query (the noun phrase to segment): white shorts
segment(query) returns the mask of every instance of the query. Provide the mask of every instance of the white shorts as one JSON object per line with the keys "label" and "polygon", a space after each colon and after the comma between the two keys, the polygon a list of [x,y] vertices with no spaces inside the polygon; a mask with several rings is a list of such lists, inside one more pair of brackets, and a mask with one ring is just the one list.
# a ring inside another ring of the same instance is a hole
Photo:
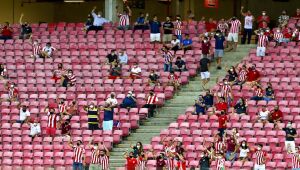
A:
{"label": "white shorts", "polygon": [[201,72],[201,79],[206,79],[210,78],[210,72],[206,71],[207,72]]}
{"label": "white shorts", "polygon": [[295,153],[295,141],[285,141],[285,147],[286,151],[290,151],[289,150],[294,153]]}
{"label": "white shorts", "polygon": [[158,41],[160,42],[161,40],[160,33],[151,33],[150,36],[150,40],[151,42]]}
{"label": "white shorts", "polygon": [[112,130],[113,128],[113,120],[109,121],[103,121],[103,130]]}
{"label": "white shorts", "polygon": [[257,56],[261,56],[261,57],[265,56],[266,47],[257,47],[256,54]]}
{"label": "white shorts", "polygon": [[229,33],[227,39],[227,40],[231,42],[232,40],[234,42],[238,42],[238,33]]}
{"label": "white shorts", "polygon": [[265,169],[265,164],[261,165],[255,164],[254,166],[254,170],[265,170],[266,168]]}
{"label": "white shorts", "polygon": [[30,134],[28,135],[33,136],[40,134],[40,132],[34,131],[30,131]]}

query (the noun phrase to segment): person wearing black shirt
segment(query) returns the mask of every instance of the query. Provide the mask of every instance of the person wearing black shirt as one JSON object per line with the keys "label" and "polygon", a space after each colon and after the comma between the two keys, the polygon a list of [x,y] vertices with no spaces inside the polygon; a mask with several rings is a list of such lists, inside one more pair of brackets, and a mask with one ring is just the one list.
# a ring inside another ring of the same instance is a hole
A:
{"label": "person wearing black shirt", "polygon": [[214,97],[211,93],[210,90],[207,90],[205,96],[203,96],[204,102],[207,109],[210,107],[212,107],[214,103]]}
{"label": "person wearing black shirt", "polygon": [[286,128],[282,128],[282,130],[286,132],[286,137],[285,144],[286,150],[291,152],[295,153],[295,138],[297,137],[297,133],[296,129],[292,127],[292,123],[290,120],[287,124]]}
{"label": "person wearing black shirt", "polygon": [[111,64],[109,65],[113,64],[117,64],[118,62],[118,57],[115,52],[117,50],[114,49],[110,51],[112,52],[106,56],[107,60],[107,64]]}
{"label": "person wearing black shirt", "polygon": [[154,71],[155,70],[151,70],[151,72],[149,76],[149,81],[148,81],[150,85],[159,85],[159,79],[158,81],[159,77]]}
{"label": "person wearing black shirt", "polygon": [[172,38],[172,32],[174,28],[174,24],[171,22],[170,17],[166,17],[166,22],[164,22],[163,27],[164,33],[163,37],[163,41],[164,43],[168,43],[171,42]]}
{"label": "person wearing black shirt", "polygon": [[23,24],[22,20],[24,15],[22,12],[20,19],[19,18],[19,22],[21,26],[21,33],[19,38],[22,39],[27,39],[31,36],[32,32],[32,29],[27,22],[24,22]]}
{"label": "person wearing black shirt", "polygon": [[228,71],[227,70],[228,74],[228,81],[231,83],[235,82],[238,77],[238,75],[234,67],[232,65]]}
{"label": "person wearing black shirt", "polygon": [[205,85],[209,82],[210,78],[209,65],[210,67],[210,61],[206,56],[202,56],[204,57],[200,60],[200,72],[203,85],[202,84],[203,89],[205,89]]}
{"label": "person wearing black shirt", "polygon": [[274,100],[274,91],[272,87],[272,85],[269,81],[267,84],[267,88],[265,89],[265,93],[264,100],[268,102],[272,100]]}
{"label": "person wearing black shirt", "polygon": [[209,170],[210,168],[210,158],[208,154],[206,153],[208,152],[204,152],[202,156],[201,154],[201,158],[199,162],[200,170]]}
{"label": "person wearing black shirt", "polygon": [[244,99],[242,98],[240,98],[237,102],[235,106],[234,107],[235,110],[237,114],[246,114],[247,112],[247,105]]}
{"label": "person wearing black shirt", "polygon": [[173,69],[176,71],[183,72],[181,71],[186,71],[186,69],[185,62],[180,58],[182,57],[177,57],[176,60],[175,64]]}

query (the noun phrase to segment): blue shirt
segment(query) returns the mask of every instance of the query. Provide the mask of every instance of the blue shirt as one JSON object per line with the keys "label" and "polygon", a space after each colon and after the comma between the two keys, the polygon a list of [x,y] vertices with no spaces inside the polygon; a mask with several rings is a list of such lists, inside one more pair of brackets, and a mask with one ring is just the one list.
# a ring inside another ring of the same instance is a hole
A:
{"label": "blue shirt", "polygon": [[135,102],[131,97],[126,97],[125,99],[124,97],[123,104],[127,106],[130,106],[136,103]]}
{"label": "blue shirt", "polygon": [[122,54],[124,55],[119,55],[119,60],[122,65],[123,63],[127,64],[128,60],[128,58],[127,54]]}
{"label": "blue shirt", "polygon": [[93,26],[101,26],[105,23],[106,23],[110,22],[106,19],[100,16],[100,18],[97,14],[96,16],[96,13],[92,12],[92,15],[94,19]]}
{"label": "blue shirt", "polygon": [[138,24],[144,24],[145,20],[145,18],[143,17],[138,17],[136,21]]}
{"label": "blue shirt", "polygon": [[113,120],[113,109],[109,110],[111,111],[107,110],[104,110],[104,119],[102,120],[106,121],[110,121]]}
{"label": "blue shirt", "polygon": [[190,39],[185,39],[182,41],[183,45],[183,46],[187,46],[192,44],[192,40]]}
{"label": "blue shirt", "polygon": [[225,50],[224,49],[224,45],[223,44],[225,40],[225,37],[223,36],[215,36],[217,35],[214,36],[215,40],[215,49]]}
{"label": "blue shirt", "polygon": [[160,31],[161,23],[158,21],[151,21],[149,22],[150,26],[150,29],[151,33],[160,33]]}
{"label": "blue shirt", "polygon": [[209,106],[213,106],[213,96],[211,95],[207,95],[203,96],[205,104],[205,105]]}

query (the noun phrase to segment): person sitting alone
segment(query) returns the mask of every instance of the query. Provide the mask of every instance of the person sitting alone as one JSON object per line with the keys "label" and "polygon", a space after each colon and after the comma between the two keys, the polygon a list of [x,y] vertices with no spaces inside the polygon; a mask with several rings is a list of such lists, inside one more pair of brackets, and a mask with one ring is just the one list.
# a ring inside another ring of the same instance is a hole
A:
{"label": "person sitting alone", "polygon": [[154,70],[151,70],[149,77],[148,82],[150,86],[155,86],[160,84],[159,81],[159,77],[155,72]]}
{"label": "person sitting alone", "polygon": [[52,47],[50,42],[46,43],[46,46],[42,49],[41,56],[43,58],[50,58],[53,56],[53,52],[56,50],[54,47]]}
{"label": "person sitting alone", "polygon": [[8,77],[7,72],[7,70],[5,66],[3,65],[5,64],[0,64],[0,80],[4,79]]}
{"label": "person sitting alone", "polygon": [[35,120],[29,123],[30,127],[30,132],[29,136],[33,139],[32,140],[37,136],[41,134],[41,129],[40,124],[37,118],[35,119],[33,119]]}
{"label": "person sitting alone", "polygon": [[192,39],[190,39],[189,35],[185,35],[185,38],[182,42],[182,47],[184,51],[191,50],[192,48]]}
{"label": "person sitting alone", "polygon": [[114,64],[111,69],[110,72],[109,80],[110,79],[115,79],[120,78],[122,73],[122,69],[121,69],[120,65],[116,64]]}
{"label": "person sitting alone", "polygon": [[202,95],[199,95],[199,96],[198,100],[195,100],[195,105],[194,103],[195,110],[195,114],[198,115],[204,115],[205,113],[206,107],[204,99]]}
{"label": "person sitting alone", "polygon": [[132,67],[131,71],[130,76],[132,79],[137,79],[141,77],[141,69],[138,65],[138,63],[134,63],[136,64]]}
{"label": "person sitting alone", "polygon": [[134,94],[133,95],[132,91],[129,91],[127,95],[124,99],[121,105],[119,106],[122,108],[126,108],[128,109],[132,108],[136,108],[136,101],[137,101]]}
{"label": "person sitting alone", "polygon": [[62,86],[65,87],[71,87],[75,85],[76,83],[76,79],[75,75],[74,75],[72,70],[68,70],[67,74],[64,75],[62,79]]}
{"label": "person sitting alone", "polygon": [[176,91],[177,91],[180,85],[179,78],[174,72],[175,71],[171,71],[169,76],[168,77],[168,85],[173,86],[175,90]]}
{"label": "person sitting alone", "polygon": [[180,71],[178,72],[186,71],[186,64],[184,60],[183,61],[181,57],[177,57],[175,63],[175,65],[173,67],[174,71]]}
{"label": "person sitting alone", "polygon": [[171,41],[171,50],[173,50],[176,54],[176,50],[177,51],[181,48],[181,44],[179,39],[178,39],[176,35],[173,35],[173,37]]}

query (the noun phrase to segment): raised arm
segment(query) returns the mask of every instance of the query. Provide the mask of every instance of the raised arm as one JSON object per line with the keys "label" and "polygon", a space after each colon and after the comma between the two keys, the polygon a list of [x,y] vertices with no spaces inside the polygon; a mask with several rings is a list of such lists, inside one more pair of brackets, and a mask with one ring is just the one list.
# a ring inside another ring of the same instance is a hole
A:
{"label": "raised arm", "polygon": [[69,142],[68,140],[68,144],[72,149],[74,146],[72,142],[72,139],[70,138]]}
{"label": "raised arm", "polygon": [[128,15],[131,16],[132,16],[132,12],[129,6],[125,7],[128,9]]}
{"label": "raised arm", "polygon": [[103,144],[102,145],[103,147],[106,152],[106,156],[110,156],[110,153],[106,146]]}
{"label": "raised arm", "polygon": [[23,25],[23,22],[22,22],[24,14],[22,13],[19,20],[20,25]]}
{"label": "raised arm", "polygon": [[244,6],[241,6],[241,7],[240,11],[241,15],[246,16],[246,14],[247,13],[243,12]]}

